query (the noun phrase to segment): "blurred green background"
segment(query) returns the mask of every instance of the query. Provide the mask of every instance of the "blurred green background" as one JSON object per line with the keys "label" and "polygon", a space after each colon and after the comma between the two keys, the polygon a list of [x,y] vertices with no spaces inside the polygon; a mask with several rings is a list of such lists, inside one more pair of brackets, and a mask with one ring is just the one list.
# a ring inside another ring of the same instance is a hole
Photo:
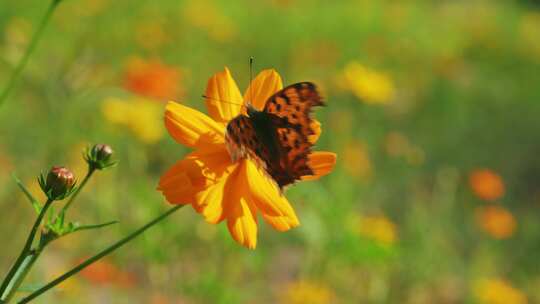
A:
{"label": "blurred green background", "polygon": [[[108,143],[115,149],[119,167],[96,174],[70,211],[70,218],[87,224],[119,219],[120,224],[95,232],[82,232],[53,243],[44,253],[26,282],[26,289],[42,284],[163,212],[169,206],[155,189],[161,173],[189,151],[169,138],[162,124],[164,101],[174,100],[206,112],[202,98],[208,77],[228,66],[243,91],[249,82],[248,57],[255,56],[254,69],[276,68],[287,84],[299,81],[314,81],[323,89],[328,106],[316,111],[324,129],[316,150],[335,151],[339,157],[334,172],[319,181],[299,183],[286,193],[301,220],[301,227],[279,234],[262,222],[257,250],[251,251],[235,244],[224,225],[209,225],[189,206],[111,256],[42,297],[36,303],[515,303],[540,303],[540,121],[540,6],[538,1],[331,1],[270,0],[262,1],[156,1],[64,0],[55,12],[35,52],[11,96],[0,109],[0,272],[3,276],[21,248],[35,215],[9,175],[14,172],[42,199],[35,177],[55,164],[67,165],[81,178],[86,170],[80,152],[90,143]],[[4,84],[23,53],[50,1],[4,0],[0,2],[0,87]]]}

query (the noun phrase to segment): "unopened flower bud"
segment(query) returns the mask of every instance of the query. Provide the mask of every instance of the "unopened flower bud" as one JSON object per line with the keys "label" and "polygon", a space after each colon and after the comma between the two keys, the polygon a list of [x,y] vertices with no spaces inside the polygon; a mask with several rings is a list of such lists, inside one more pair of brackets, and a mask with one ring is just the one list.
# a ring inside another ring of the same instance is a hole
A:
{"label": "unopened flower bud", "polygon": [[39,181],[41,188],[50,200],[60,200],[66,197],[71,194],[74,189],[76,181],[72,172],[68,169],[64,167],[58,166],[53,166],[50,170],[45,178],[41,174]]}
{"label": "unopened flower bud", "polygon": [[114,152],[110,146],[105,144],[97,144],[87,150],[84,155],[85,159],[91,168],[101,170],[115,165],[117,163],[111,159]]}
{"label": "unopened flower bud", "polygon": [[108,145],[104,144],[96,144],[92,149],[94,154],[95,154],[97,159],[101,161],[105,161],[109,160],[113,153],[113,152],[112,148]]}

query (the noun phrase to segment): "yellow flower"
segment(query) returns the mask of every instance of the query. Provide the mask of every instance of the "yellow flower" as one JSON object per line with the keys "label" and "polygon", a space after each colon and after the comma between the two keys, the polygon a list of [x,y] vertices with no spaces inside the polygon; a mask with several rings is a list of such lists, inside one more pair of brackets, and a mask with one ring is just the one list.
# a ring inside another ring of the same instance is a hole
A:
{"label": "yellow flower", "polygon": [[134,37],[136,43],[142,47],[149,50],[155,50],[160,48],[164,45],[169,41],[168,31],[166,30],[161,22],[155,19],[144,21],[137,25],[135,30]]}
{"label": "yellow flower", "polygon": [[519,290],[511,286],[507,281],[494,278],[489,279],[483,279],[478,281],[475,285],[475,293],[479,303],[484,304],[525,304],[528,302],[526,296]]}
{"label": "yellow flower", "polygon": [[390,246],[394,244],[397,240],[397,229],[395,224],[389,219],[386,216],[381,215],[377,216],[366,216],[356,217],[348,224],[352,225],[352,229],[364,237],[370,239],[383,246]]}
{"label": "yellow flower", "polygon": [[361,142],[354,141],[346,144],[343,154],[344,163],[347,164],[345,168],[349,175],[363,179],[368,179],[372,176],[373,170],[372,164],[370,159],[368,150],[365,144]]}
{"label": "yellow flower", "polygon": [[417,146],[409,142],[408,138],[403,134],[399,132],[394,131],[387,134],[385,138],[385,146],[386,152],[389,156],[394,157],[404,157],[410,165],[420,165],[424,162],[425,158],[425,154],[424,150]]}
{"label": "yellow flower", "polygon": [[503,196],[505,192],[505,188],[504,183],[500,175],[493,171],[489,169],[477,169],[472,171],[469,177],[469,183],[471,188],[476,195],[483,200],[492,201],[496,200]]}
{"label": "yellow flower", "polygon": [[[226,219],[231,236],[239,243],[249,248],[255,248],[257,239],[257,214],[260,213],[265,221],[279,231],[286,231],[300,224],[292,207],[276,185],[254,162],[248,159],[241,159],[237,162],[233,163],[225,145],[225,129],[227,122],[241,113],[241,100],[246,101],[247,93],[243,98],[228,69],[209,78],[205,95],[214,97],[205,101],[210,116],[172,101],[167,104],[165,115],[165,125],[172,137],[178,142],[196,149],[170,168],[161,178],[158,188],[171,204],[191,204],[196,211],[202,214],[207,222],[216,224]],[[278,73],[273,70],[265,70],[254,79],[247,91],[253,96],[251,103],[256,109],[262,109],[268,97],[282,88],[282,82]],[[329,173],[335,164],[336,154],[328,152],[315,152],[310,155],[309,162],[316,175],[305,178],[316,178]],[[215,98],[221,100],[226,102],[216,102]]]}
{"label": "yellow flower", "polygon": [[313,304],[327,304],[332,303],[335,297],[333,292],[327,287],[323,284],[309,281],[298,281],[292,283],[287,287],[285,292],[282,296],[282,300],[281,303],[286,304],[302,304],[306,303]]}
{"label": "yellow flower", "polygon": [[158,103],[141,98],[137,98],[126,100],[115,98],[106,98],[102,105],[102,111],[106,119],[112,123],[124,126],[131,130],[136,136],[140,140],[145,143],[150,144],[157,142],[163,135],[164,131],[161,122],[162,105]]}
{"label": "yellow flower", "polygon": [[526,12],[521,18],[519,25],[519,34],[521,45],[523,52],[530,55],[537,63],[540,62],[540,41],[538,38],[540,35],[540,12]]}
{"label": "yellow flower", "polygon": [[183,19],[187,20],[192,26],[206,31],[209,37],[219,42],[226,42],[236,37],[237,30],[233,20],[221,12],[219,8],[212,1],[202,0],[197,1],[192,1],[187,5],[182,7]]}
{"label": "yellow flower", "polygon": [[344,74],[345,86],[353,92],[362,102],[377,104],[384,104],[392,101],[395,95],[395,87],[390,77],[384,73],[373,70],[356,62],[351,62],[345,67]]}
{"label": "yellow flower", "polygon": [[515,219],[511,212],[502,207],[498,206],[487,206],[483,207],[478,207],[476,210],[476,221],[480,228],[490,235],[496,239],[505,239],[511,237],[514,233],[516,229],[517,224]]}

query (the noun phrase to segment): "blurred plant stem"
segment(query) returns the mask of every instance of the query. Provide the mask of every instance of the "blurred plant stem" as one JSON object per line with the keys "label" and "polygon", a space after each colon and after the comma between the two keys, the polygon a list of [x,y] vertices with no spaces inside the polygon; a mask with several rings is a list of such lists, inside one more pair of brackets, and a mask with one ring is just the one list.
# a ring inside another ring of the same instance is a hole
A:
{"label": "blurred plant stem", "polygon": [[0,106],[2,106],[5,101],[14,87],[19,76],[22,71],[26,65],[37,44],[41,37],[43,32],[51,17],[56,8],[62,0],[51,0],[48,8],[36,31],[32,37],[30,43],[23,56],[18,63],[12,73],[6,85],[0,94]]}
{"label": "blurred plant stem", "polygon": [[87,173],[80,185],[70,197],[68,201],[64,206],[61,211],[60,214],[65,214],[65,213],[77,196],[82,189],[86,184],[94,172],[95,172],[96,168],[90,165],[89,165]]}
{"label": "blurred plant stem", "polygon": [[[0,288],[0,303],[6,303],[14,293],[31,266],[39,254],[40,248],[35,253],[31,247],[38,229],[44,216],[54,200],[48,199],[41,210],[32,228],[24,246],[19,256],[9,271]],[[32,258],[29,260],[26,258]]]}
{"label": "blurred plant stem", "polygon": [[138,236],[154,225],[162,221],[176,211],[185,205],[178,205],[171,208],[167,211],[129,235],[110,246],[94,256],[86,260],[64,274],[58,277],[44,286],[40,288],[18,302],[18,304],[22,304],[27,303],[69,278],[100,259],[106,256]]}

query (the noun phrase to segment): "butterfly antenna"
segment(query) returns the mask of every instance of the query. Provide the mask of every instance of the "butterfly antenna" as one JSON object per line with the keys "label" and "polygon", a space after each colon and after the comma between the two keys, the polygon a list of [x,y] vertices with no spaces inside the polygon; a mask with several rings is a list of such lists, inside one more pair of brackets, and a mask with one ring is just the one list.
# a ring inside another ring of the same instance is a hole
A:
{"label": "butterfly antenna", "polygon": [[206,95],[202,95],[203,98],[219,102],[226,103],[230,104],[239,105],[243,107],[245,106],[244,104],[240,103],[233,102],[216,98],[210,97]]}
{"label": "butterfly antenna", "polygon": [[253,65],[254,57],[250,57],[249,62],[249,66],[250,80],[249,84],[250,90],[250,103],[254,102],[253,101],[253,88],[252,84],[253,78]]}

